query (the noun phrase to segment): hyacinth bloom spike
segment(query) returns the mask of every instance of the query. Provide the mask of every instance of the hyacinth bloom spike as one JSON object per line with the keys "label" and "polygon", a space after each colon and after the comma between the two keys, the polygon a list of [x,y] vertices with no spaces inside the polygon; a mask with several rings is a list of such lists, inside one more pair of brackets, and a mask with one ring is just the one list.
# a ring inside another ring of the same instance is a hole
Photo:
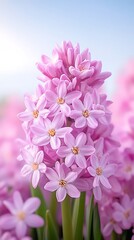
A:
{"label": "hyacinth bloom spike", "polygon": [[46,145],[50,143],[50,145],[52,148],[53,149],[57,149],[60,147],[61,143],[61,142],[60,138],[64,138],[65,134],[71,132],[72,130],[72,128],[70,127],[63,127],[64,121],[64,115],[61,113],[60,113],[56,115],[55,116],[51,122],[49,119],[47,119],[45,120],[44,125],[45,125],[44,129],[39,127],[34,127],[34,126],[31,128],[32,130],[37,136],[33,138],[33,143],[37,145],[42,146]]}
{"label": "hyacinth bloom spike", "polygon": [[50,112],[48,109],[45,109],[46,102],[45,99],[45,95],[43,94],[39,99],[37,103],[35,105],[34,101],[31,100],[30,97],[25,97],[25,101],[26,111],[18,114],[18,118],[22,121],[33,121],[31,120],[35,121],[39,120],[43,118],[44,120],[47,117]]}
{"label": "hyacinth bloom spike", "polygon": [[50,169],[52,168],[47,168],[46,175],[49,180],[44,187],[46,191],[47,190],[52,192],[55,191],[56,191],[56,197],[58,202],[62,202],[65,198],[67,194],[71,197],[74,198],[78,198],[80,195],[80,193],[76,187],[75,188],[74,181],[75,181],[77,177],[77,173],[72,171],[72,172],[67,169],[64,164],[59,165],[61,164],[58,162],[56,162],[55,167],[56,170]]}
{"label": "hyacinth bloom spike", "polygon": [[[10,213],[8,214],[3,215],[0,220],[0,225],[1,229],[5,230],[9,230],[11,229],[15,230],[15,232],[18,238],[20,239],[26,235],[28,227],[39,227],[43,225],[43,219],[39,216],[33,213],[38,209],[38,208],[40,204],[40,200],[39,199],[34,197],[32,198],[27,199],[24,203],[21,196],[22,195],[18,192],[14,192],[13,199],[13,203],[11,203],[8,201],[4,201],[4,205],[6,206]],[[8,221],[8,225],[7,223]]]}
{"label": "hyacinth bloom spike", "polygon": [[21,170],[21,173],[23,177],[30,175],[29,176],[31,177],[32,181],[32,185],[35,189],[36,188],[39,182],[41,173],[45,173],[46,169],[46,165],[43,163],[44,155],[43,151],[41,151],[37,152],[35,156],[32,156],[31,153],[26,150],[23,150],[22,152],[22,156],[26,163]]}
{"label": "hyacinth bloom spike", "polygon": [[57,153],[60,157],[65,158],[65,162],[66,166],[70,167],[74,162],[81,168],[85,168],[87,167],[86,158],[84,157],[89,156],[95,152],[95,150],[92,146],[88,145],[86,145],[86,139],[87,141],[86,134],[84,133],[80,133],[75,139],[71,133],[67,134],[66,134],[64,139],[66,146],[62,146],[58,149]]}

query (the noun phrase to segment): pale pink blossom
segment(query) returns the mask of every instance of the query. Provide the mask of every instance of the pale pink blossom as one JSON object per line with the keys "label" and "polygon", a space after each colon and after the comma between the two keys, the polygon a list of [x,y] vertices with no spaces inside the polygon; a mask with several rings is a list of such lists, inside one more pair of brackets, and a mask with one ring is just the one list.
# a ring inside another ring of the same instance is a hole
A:
{"label": "pale pink blossom", "polygon": [[18,114],[18,118],[22,121],[32,121],[36,122],[40,120],[41,119],[45,119],[48,115],[50,111],[47,109],[45,109],[46,104],[45,95],[44,93],[43,95],[41,95],[37,102],[38,103],[36,103],[27,96],[25,98],[25,103],[26,109],[25,111]]}
{"label": "pale pink blossom", "polygon": [[79,100],[74,100],[72,103],[74,111],[73,109],[70,116],[70,117],[75,119],[75,127],[78,128],[86,127],[87,126],[94,129],[98,126],[98,118],[103,116],[105,114],[104,110],[99,110],[101,109],[94,110],[93,100],[91,95],[90,93],[86,93],[83,103]]}
{"label": "pale pink blossom", "polygon": [[79,133],[79,134],[76,138],[70,133],[65,135],[64,141],[66,145],[67,146],[61,146],[57,151],[57,153],[60,157],[65,158],[65,162],[66,166],[70,167],[74,162],[81,168],[86,168],[87,166],[86,156],[88,156],[88,157],[95,152],[95,148],[90,145],[86,145],[87,138],[85,133],[81,132],[83,133]]}
{"label": "pale pink blossom", "polygon": [[8,201],[4,201],[4,205],[7,207],[10,212],[4,215],[0,218],[0,225],[1,229],[6,230],[14,229],[17,236],[20,239],[26,235],[28,227],[41,227],[43,224],[44,223],[42,218],[34,213],[38,208],[40,204],[40,200],[39,199],[34,197],[28,199],[24,202],[19,192],[14,192],[13,197],[13,203],[12,203]]}
{"label": "pale pink blossom", "polygon": [[24,149],[22,152],[22,156],[26,163],[22,168],[21,171],[22,176],[25,177],[29,175],[31,177],[32,181],[32,185],[35,189],[36,188],[39,182],[41,173],[45,173],[46,169],[46,165],[43,162],[44,159],[44,155],[43,151],[39,151],[34,155],[32,155],[29,151]]}
{"label": "pale pink blossom", "polygon": [[60,163],[58,162],[56,162],[55,167],[55,169],[49,168],[47,168],[46,175],[49,180],[44,187],[45,190],[52,191],[50,192],[56,191],[56,197],[58,202],[62,202],[65,198],[67,194],[71,197],[74,198],[79,198],[80,194],[79,190],[75,187],[74,182],[77,178],[77,172],[70,171],[69,168],[67,168],[63,162],[60,166]]}
{"label": "pale pink blossom", "polygon": [[91,166],[90,166],[87,168],[90,175],[93,176],[94,180],[93,181],[93,185],[94,189],[96,187],[100,187],[101,185],[101,184],[105,187],[109,189],[111,188],[110,182],[109,182],[108,178],[112,175],[114,174],[116,165],[115,164],[111,164],[107,161],[106,157],[102,157],[101,159],[98,159],[96,155],[92,155],[91,158]]}
{"label": "pale pink blossom", "polygon": [[58,85],[56,94],[55,92],[50,90],[46,91],[46,98],[51,104],[49,110],[55,113],[59,112],[60,110],[65,116],[69,116],[71,112],[70,106],[73,100],[81,97],[81,92],[79,91],[72,91],[68,93],[67,91],[67,87],[65,83],[66,82],[61,81]]}
{"label": "pale pink blossom", "polygon": [[56,115],[55,116],[51,122],[47,117],[44,122],[44,127],[39,125],[40,126],[32,126],[31,128],[32,132],[36,135],[33,139],[33,143],[36,145],[42,146],[46,145],[50,143],[50,145],[52,148],[53,149],[57,149],[60,147],[61,143],[61,138],[64,138],[66,133],[70,133],[72,130],[72,128],[70,127],[63,127],[64,123],[64,115],[61,113],[60,113]]}

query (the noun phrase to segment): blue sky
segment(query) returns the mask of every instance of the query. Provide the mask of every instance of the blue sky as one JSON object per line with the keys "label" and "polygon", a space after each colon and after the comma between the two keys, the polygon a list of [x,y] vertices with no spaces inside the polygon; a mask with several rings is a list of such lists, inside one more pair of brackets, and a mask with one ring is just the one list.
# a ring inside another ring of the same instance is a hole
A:
{"label": "blue sky", "polygon": [[106,89],[109,96],[111,96],[116,84],[115,80],[118,73],[122,67],[130,58],[134,58],[134,0],[120,0],[116,1],[96,0],[77,1],[45,0],[25,0],[21,1],[15,0],[4,0],[0,2],[0,81],[1,85],[0,90],[0,96],[3,97],[12,93],[17,93],[22,95],[26,92],[33,92],[37,83],[36,77],[41,74],[36,69],[35,63],[40,60],[40,56],[44,53],[50,55],[53,48],[56,43],[60,44],[64,40],[71,40],[74,44],[79,42],[82,49],[89,47],[93,59],[102,60],[103,66],[103,70],[107,70],[112,72],[112,77],[107,80],[106,85]]}

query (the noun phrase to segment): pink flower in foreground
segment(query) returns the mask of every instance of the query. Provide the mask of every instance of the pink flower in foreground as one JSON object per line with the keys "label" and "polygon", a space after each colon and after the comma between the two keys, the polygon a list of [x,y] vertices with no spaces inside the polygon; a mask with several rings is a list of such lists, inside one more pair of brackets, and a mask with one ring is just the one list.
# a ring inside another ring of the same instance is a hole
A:
{"label": "pink flower in foreground", "polygon": [[8,201],[4,201],[4,205],[7,207],[11,214],[7,214],[3,215],[0,219],[0,225],[1,229],[6,230],[14,229],[17,236],[20,239],[26,235],[28,226],[29,227],[41,227],[44,223],[43,219],[39,216],[33,213],[38,209],[38,208],[40,204],[40,200],[37,198],[33,197],[28,199],[24,202],[23,201],[20,193],[19,192],[15,192],[13,196],[13,203],[12,203]]}
{"label": "pink flower in foreground", "polygon": [[115,210],[113,214],[114,218],[117,222],[121,222],[122,224],[123,229],[128,229],[133,226],[134,220],[134,199],[132,200],[131,201],[129,197],[126,193],[126,195],[124,195],[121,201],[121,204],[117,202],[114,203],[113,206]]}
{"label": "pink flower in foreground", "polygon": [[74,162],[81,168],[86,168],[87,166],[87,164],[85,156],[89,156],[95,152],[95,148],[89,145],[86,145],[87,138],[85,133],[81,132],[76,138],[75,140],[74,136],[70,133],[65,135],[64,141],[67,146],[62,146],[58,149],[57,153],[60,157],[65,158],[65,162],[66,166],[70,167]]}
{"label": "pink flower in foreground", "polygon": [[75,119],[75,127],[77,128],[81,128],[87,126],[94,129],[95,128],[98,126],[98,121],[96,120],[100,117],[104,116],[105,112],[102,110],[96,110],[92,109],[93,105],[93,101],[92,97],[90,93],[86,93],[85,98],[84,96],[84,100],[83,104],[80,100],[74,100],[72,103],[74,110],[72,110],[70,117]]}
{"label": "pink flower in foreground", "polygon": [[64,121],[64,117],[62,113],[59,113],[54,117],[52,121],[50,121],[47,117],[44,122],[44,127],[40,126],[32,126],[31,129],[36,136],[33,139],[33,143],[36,145],[42,146],[46,145],[50,143],[52,149],[57,149],[60,147],[61,143],[61,142],[60,138],[64,138],[64,137],[66,133],[70,133],[72,130],[72,128],[70,127],[63,127]]}
{"label": "pink flower in foreground", "polygon": [[41,173],[45,173],[46,169],[46,165],[43,163],[44,155],[43,151],[40,151],[35,154],[35,156],[32,155],[29,151],[25,150],[22,151],[22,155],[23,159],[27,162],[26,163],[21,170],[21,175],[25,177],[25,176],[30,175],[32,178],[32,185],[35,189],[36,188],[38,184],[40,179],[40,175]]}
{"label": "pink flower in foreground", "polygon": [[111,186],[109,182],[108,177],[109,177],[113,174],[115,170],[115,166],[117,165],[113,164],[108,164],[107,159],[104,157],[103,157],[99,160],[96,155],[92,155],[91,158],[91,167],[90,165],[87,169],[90,175],[94,177],[93,185],[94,189],[95,187],[99,187],[100,185],[100,183],[105,187],[109,189],[111,188]]}
{"label": "pink flower in foreground", "polygon": [[58,202],[62,202],[65,198],[67,194],[71,197],[74,198],[78,198],[80,197],[80,193],[76,187],[75,187],[73,183],[76,179],[77,177],[77,173],[69,170],[69,168],[67,168],[63,162],[60,166],[60,163],[58,162],[56,162],[55,166],[55,170],[54,170],[51,168],[47,168],[46,175],[47,177],[50,181],[46,183],[46,184],[44,187],[45,190],[52,191],[50,192],[56,191],[56,197]]}
{"label": "pink flower in foreground", "polygon": [[69,116],[71,112],[70,105],[74,99],[77,99],[81,97],[81,92],[77,91],[73,91],[69,93],[67,93],[67,87],[65,82],[63,81],[61,81],[58,86],[57,89],[57,93],[54,93],[56,92],[50,90],[46,91],[46,99],[52,104],[49,110],[56,113],[56,112],[61,111],[65,116]]}
{"label": "pink flower in foreground", "polygon": [[18,114],[19,119],[23,121],[32,121],[30,120],[36,121],[41,119],[42,118],[46,118],[48,115],[50,111],[48,109],[44,109],[44,108],[46,104],[45,97],[44,93],[39,99],[36,104],[35,104],[33,100],[30,99],[30,97],[25,96],[25,105],[27,109],[25,109],[27,110]]}

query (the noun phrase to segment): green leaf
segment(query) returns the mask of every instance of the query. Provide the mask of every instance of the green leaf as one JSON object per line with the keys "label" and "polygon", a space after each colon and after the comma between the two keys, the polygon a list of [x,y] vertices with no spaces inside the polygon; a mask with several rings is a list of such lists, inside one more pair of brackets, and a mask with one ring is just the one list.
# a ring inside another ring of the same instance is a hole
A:
{"label": "green leaf", "polygon": [[81,240],[83,239],[83,227],[84,221],[85,205],[85,192],[82,192],[80,198],[76,199],[74,204],[73,213],[73,220],[72,220],[74,235],[74,239]]}
{"label": "green leaf", "polygon": [[102,240],[102,237],[100,227],[100,220],[98,210],[98,205],[96,204],[94,208],[93,217],[93,232],[94,240]]}
{"label": "green leaf", "polygon": [[[36,213],[44,219],[44,223],[45,221],[45,216],[47,207],[46,206],[45,200],[40,188],[38,186],[35,190],[32,186],[31,188],[31,192],[33,197],[35,197],[39,198],[41,202],[40,206],[37,210]],[[44,237],[44,230],[45,230],[44,226],[40,228],[37,228],[37,230],[38,240],[42,240]]]}
{"label": "green leaf", "polygon": [[88,211],[87,218],[87,238],[85,239],[89,240],[92,239],[93,233],[92,232],[93,228],[92,230],[93,226],[93,217],[94,203],[94,199],[93,194],[90,199]]}
{"label": "green leaf", "polygon": [[47,210],[46,213],[46,229],[45,234],[46,232],[45,236],[46,234],[46,239],[49,240],[59,240],[59,239],[56,227],[53,220],[50,210]]}

